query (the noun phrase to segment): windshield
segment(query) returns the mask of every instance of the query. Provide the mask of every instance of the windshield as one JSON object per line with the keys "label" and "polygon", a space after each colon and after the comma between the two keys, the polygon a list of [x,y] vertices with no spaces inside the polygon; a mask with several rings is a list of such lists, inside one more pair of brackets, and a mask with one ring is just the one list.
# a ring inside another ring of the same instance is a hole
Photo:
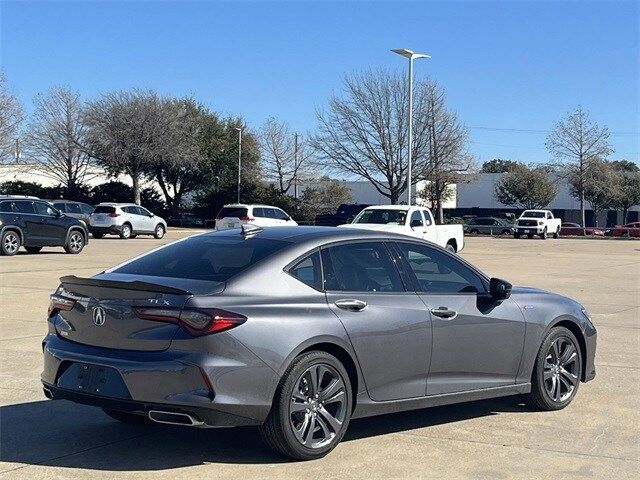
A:
{"label": "windshield", "polygon": [[354,224],[393,224],[404,225],[405,223],[407,212],[406,210],[388,209],[372,209],[368,210],[363,210],[353,221]]}
{"label": "windshield", "polygon": [[521,215],[521,219],[522,217],[533,218],[545,218],[546,214],[545,212],[537,211],[526,211]]}

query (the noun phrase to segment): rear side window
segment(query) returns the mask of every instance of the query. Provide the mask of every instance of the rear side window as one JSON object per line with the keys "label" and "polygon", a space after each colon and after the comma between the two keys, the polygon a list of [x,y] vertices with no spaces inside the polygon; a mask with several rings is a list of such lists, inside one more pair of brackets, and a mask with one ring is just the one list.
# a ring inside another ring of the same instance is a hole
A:
{"label": "rear side window", "polygon": [[14,204],[14,210],[20,213],[31,213],[31,214],[35,213],[35,208],[34,210],[33,202],[29,201],[15,201]]}
{"label": "rear side window", "polygon": [[76,203],[71,203],[67,204],[67,213],[80,214],[82,213],[80,207],[80,205]]}
{"label": "rear side window", "polygon": [[94,209],[93,207],[87,204],[79,204],[81,209],[82,213],[86,215],[91,215],[89,214],[93,213]]}
{"label": "rear side window", "polygon": [[288,269],[288,273],[297,279],[313,288],[320,290],[322,289],[321,269],[320,262],[320,256],[317,251],[301,260],[293,266]]}
{"label": "rear side window", "polygon": [[404,288],[399,273],[386,248],[382,242],[357,242],[359,243],[345,244],[322,249],[322,261],[324,276],[325,290],[349,292],[403,292]]}
{"label": "rear side window", "polygon": [[275,209],[273,208],[263,208],[264,214],[265,217],[274,219],[277,218]]}
{"label": "rear side window", "polygon": [[13,211],[12,204],[12,202],[6,201],[4,202],[0,202],[0,212],[5,212],[3,213],[11,212]]}
{"label": "rear side window", "polygon": [[115,213],[115,207],[111,206],[97,206],[94,211],[94,213],[98,213],[107,214]]}
{"label": "rear side window", "polygon": [[225,218],[229,217],[236,218],[247,217],[247,208],[239,207],[223,207],[216,218]]}
{"label": "rear side window", "polygon": [[198,236],[174,243],[136,259],[116,269],[113,273],[118,273],[151,276],[180,278],[213,281],[225,281],[237,274],[249,268],[259,261],[275,253],[291,243],[287,242],[257,238],[246,238],[239,235],[233,237],[207,236]]}
{"label": "rear side window", "polygon": [[264,209],[259,207],[256,207],[252,209],[253,216],[259,218],[265,217]]}

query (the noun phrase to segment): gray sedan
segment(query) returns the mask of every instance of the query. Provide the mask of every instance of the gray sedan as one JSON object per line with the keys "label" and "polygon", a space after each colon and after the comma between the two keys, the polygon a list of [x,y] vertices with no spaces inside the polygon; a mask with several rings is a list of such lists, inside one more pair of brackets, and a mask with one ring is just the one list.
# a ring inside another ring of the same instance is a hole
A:
{"label": "gray sedan", "polygon": [[593,379],[596,331],[584,307],[569,298],[531,288],[513,287],[504,280],[490,278],[459,257],[425,241],[382,232],[316,227],[246,228],[198,235],[169,244],[90,278],[64,277],[50,302],[42,379],[46,396],[100,407],[110,416],[125,423],[155,422],[199,427],[258,426],[266,443],[283,455],[297,459],[314,459],[329,453],[343,437],[351,418],[524,393],[534,408],[557,411],[572,402],[580,383]]}

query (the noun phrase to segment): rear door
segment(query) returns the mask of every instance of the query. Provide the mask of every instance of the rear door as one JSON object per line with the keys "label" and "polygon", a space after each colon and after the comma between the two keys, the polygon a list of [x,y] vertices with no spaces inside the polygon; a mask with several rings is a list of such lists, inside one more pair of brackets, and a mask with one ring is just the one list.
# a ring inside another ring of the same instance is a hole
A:
{"label": "rear door", "polygon": [[524,340],[525,322],[519,307],[510,298],[498,304],[487,301],[485,281],[476,272],[452,255],[432,246],[408,242],[396,242],[405,268],[415,283],[415,288],[424,304],[430,312],[433,330],[433,348],[427,384],[427,395],[437,395],[510,385],[514,384],[520,363]]}
{"label": "rear door", "polygon": [[13,203],[13,208],[16,215],[25,226],[26,232],[24,240],[26,245],[41,246],[47,244],[47,237],[44,222],[40,215],[37,215],[32,200],[15,200]]}
{"label": "rear door", "polygon": [[431,348],[431,328],[429,315],[424,305],[415,293],[406,291],[398,270],[384,242],[380,241],[366,241],[335,244],[325,247],[321,250],[324,286],[329,307],[339,317],[347,332],[362,370],[369,395],[375,402],[424,396]]}

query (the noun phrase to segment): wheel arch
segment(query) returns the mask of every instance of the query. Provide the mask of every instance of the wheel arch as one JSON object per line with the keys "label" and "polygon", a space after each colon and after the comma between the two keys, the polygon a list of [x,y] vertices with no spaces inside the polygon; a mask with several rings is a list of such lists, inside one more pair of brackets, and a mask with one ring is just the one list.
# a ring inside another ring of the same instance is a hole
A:
{"label": "wheel arch", "polygon": [[19,235],[20,239],[22,245],[24,245],[24,235],[20,227],[16,225],[4,225],[0,231],[0,236],[4,234],[7,231],[13,231],[17,233]]}
{"label": "wheel arch", "polygon": [[65,239],[65,244],[68,242],[69,238],[74,231],[77,231],[82,234],[85,244],[87,243],[88,239],[88,234],[84,228],[82,226],[78,225],[73,225],[68,228],[68,230]]}
{"label": "wheel arch", "polygon": [[454,248],[454,252],[458,253],[458,249],[457,240],[454,238],[448,240],[446,245],[450,245]]}

